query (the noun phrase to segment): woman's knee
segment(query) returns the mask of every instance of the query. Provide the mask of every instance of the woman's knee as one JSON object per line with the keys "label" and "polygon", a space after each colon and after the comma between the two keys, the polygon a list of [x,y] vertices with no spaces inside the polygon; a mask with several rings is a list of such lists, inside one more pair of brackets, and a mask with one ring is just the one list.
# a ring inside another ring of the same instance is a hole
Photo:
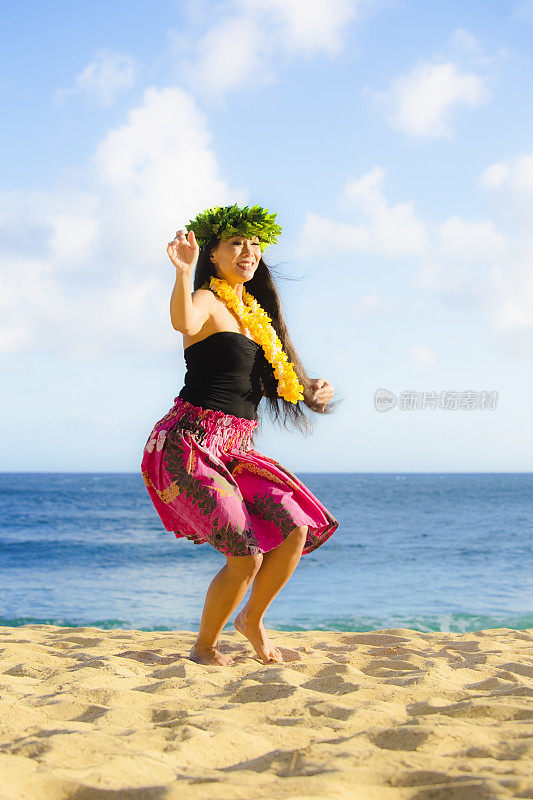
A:
{"label": "woman's knee", "polygon": [[244,578],[253,579],[260,568],[263,560],[263,553],[258,553],[258,554],[242,556],[234,556],[226,555],[228,568],[237,573]]}
{"label": "woman's knee", "polygon": [[304,545],[307,537],[309,526],[305,525],[304,526],[300,526],[293,529],[289,535],[293,541],[296,541]]}

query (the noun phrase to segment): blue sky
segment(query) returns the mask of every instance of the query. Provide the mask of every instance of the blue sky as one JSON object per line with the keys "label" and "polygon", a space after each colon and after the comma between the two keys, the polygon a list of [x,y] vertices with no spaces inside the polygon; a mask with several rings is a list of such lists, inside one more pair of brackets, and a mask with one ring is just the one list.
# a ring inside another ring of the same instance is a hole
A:
{"label": "blue sky", "polygon": [[[277,274],[290,333],[311,376],[328,378],[345,400],[333,416],[314,415],[315,433],[308,438],[272,425],[263,403],[263,432],[255,446],[295,471],[531,471],[533,370],[533,211],[532,2],[416,2],[409,0],[269,0],[259,2],[95,2],[80,4],[52,1],[4,4],[0,89],[3,112],[0,190],[0,285],[1,471],[137,471],[150,428],[170,408],[183,383],[182,337],[170,325],[169,302],[175,274],[165,250],[176,229],[207,206],[257,203],[275,212],[284,233],[264,255]],[[423,391],[458,397],[459,408],[421,408]],[[467,409],[465,393],[498,392],[493,409]],[[377,411],[373,397],[378,388],[392,392],[399,402],[388,412]],[[418,409],[401,408],[402,392],[419,392]]]}

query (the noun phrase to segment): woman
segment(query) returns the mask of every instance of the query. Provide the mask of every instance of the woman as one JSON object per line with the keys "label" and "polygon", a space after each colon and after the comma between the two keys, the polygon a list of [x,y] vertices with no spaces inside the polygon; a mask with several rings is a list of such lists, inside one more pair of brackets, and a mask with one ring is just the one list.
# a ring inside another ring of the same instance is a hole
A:
{"label": "woman", "polygon": [[[197,639],[188,657],[199,664],[229,665],[233,660],[217,650],[217,638],[252,583],[250,598],[233,624],[250,642],[263,663],[283,661],[281,653],[268,638],[262,620],[269,605],[293,573],[301,556],[321,546],[340,524],[302,482],[284,466],[253,448],[253,436],[260,423],[256,408],[264,395],[276,420],[284,411],[284,424],[290,421],[306,433],[311,427],[299,402],[318,413],[331,413],[334,388],[326,379],[310,380],[292,344],[283,317],[278,292],[261,253],[281,232],[274,215],[257,206],[240,209],[236,205],[202,211],[166,248],[177,275],[170,306],[172,326],[182,333],[187,370],[184,385],[169,412],[155,424],[144,449],[141,469],[147,490],[166,530],[199,544],[208,542],[226,556],[226,562],[208,589]],[[194,292],[189,291],[194,270]]]}

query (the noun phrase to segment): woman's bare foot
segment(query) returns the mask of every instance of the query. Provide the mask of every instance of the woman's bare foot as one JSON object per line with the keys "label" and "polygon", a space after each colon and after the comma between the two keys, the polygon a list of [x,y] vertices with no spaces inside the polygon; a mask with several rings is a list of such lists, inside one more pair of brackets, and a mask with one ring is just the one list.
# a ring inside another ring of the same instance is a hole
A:
{"label": "woman's bare foot", "polygon": [[262,621],[259,624],[248,622],[243,609],[236,617],[234,621],[234,627],[250,641],[258,656],[262,659],[264,663],[278,662],[282,662],[283,658],[280,650],[272,644],[266,633]]}
{"label": "woman's bare foot", "polygon": [[195,644],[191,649],[189,657],[194,662],[205,665],[222,665],[226,666],[232,664],[233,662],[232,658],[221,653],[213,646],[204,646]]}

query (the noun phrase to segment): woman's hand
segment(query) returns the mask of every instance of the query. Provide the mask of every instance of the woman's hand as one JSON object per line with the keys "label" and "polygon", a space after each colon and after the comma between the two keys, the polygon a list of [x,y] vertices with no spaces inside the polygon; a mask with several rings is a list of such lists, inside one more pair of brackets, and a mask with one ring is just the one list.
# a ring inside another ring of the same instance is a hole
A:
{"label": "woman's hand", "polygon": [[190,274],[197,262],[199,253],[199,247],[194,235],[194,231],[189,231],[188,236],[185,236],[185,231],[181,229],[176,232],[176,236],[174,240],[167,245],[167,252],[172,263],[179,272]]}
{"label": "woman's hand", "polygon": [[322,405],[326,405],[332,398],[334,394],[334,386],[326,379],[312,379],[311,384],[312,398]]}

